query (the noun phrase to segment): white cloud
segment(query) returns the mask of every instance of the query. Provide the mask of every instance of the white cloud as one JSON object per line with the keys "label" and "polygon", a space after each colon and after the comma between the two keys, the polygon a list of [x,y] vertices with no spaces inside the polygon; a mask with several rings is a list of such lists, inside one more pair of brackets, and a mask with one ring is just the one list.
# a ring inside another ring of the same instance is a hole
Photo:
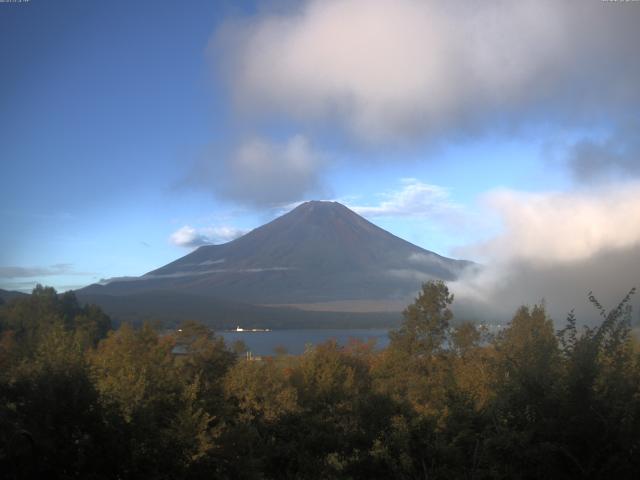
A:
{"label": "white cloud", "polygon": [[170,235],[169,242],[177,246],[192,248],[204,245],[222,243],[226,243],[247,233],[246,230],[228,226],[197,228],[185,225]]}
{"label": "white cloud", "polygon": [[370,206],[348,205],[352,210],[361,215],[369,217],[433,217],[451,215],[457,215],[461,208],[452,201],[448,190],[440,186],[428,184],[412,178],[402,179],[402,189],[382,194],[383,199],[378,205]]}
{"label": "white cloud", "polygon": [[186,225],[171,234],[169,241],[176,246],[195,247],[212,243],[206,237],[200,233],[193,227]]}
{"label": "white cloud", "polygon": [[604,250],[626,248],[640,244],[640,182],[614,185],[586,191],[568,192],[525,193],[506,190],[493,192],[487,196],[487,204],[502,220],[504,231],[486,243],[469,248],[466,252],[499,261],[525,260],[540,263],[552,263],[584,260]]}
{"label": "white cloud", "polygon": [[538,0],[469,2],[412,0],[309,0],[286,11],[258,15],[246,22],[227,22],[212,39],[212,47],[226,63],[218,66],[226,73],[240,111],[282,113],[302,120],[334,119],[361,138],[374,142],[438,134],[448,130],[476,131],[497,120],[510,127],[526,118],[525,111],[536,117],[544,111],[544,120],[587,121],[596,115],[616,114],[618,109],[632,110],[639,104],[640,60],[636,50],[640,9],[601,2]]}
{"label": "white cloud", "polygon": [[571,309],[576,308],[582,321],[595,313],[587,301],[587,292],[594,291],[603,304],[611,308],[634,286],[640,286],[640,183],[627,183],[593,190],[562,193],[550,192],[536,194],[508,191],[494,192],[488,196],[487,207],[502,218],[503,231],[489,241],[459,250],[458,254],[484,260],[484,266],[467,270],[462,278],[451,286],[464,310],[473,316],[506,319],[519,304],[545,301],[555,319],[561,322]]}
{"label": "white cloud", "polygon": [[234,227],[230,226],[222,226],[218,227],[214,227],[204,228],[200,231],[204,234],[209,238],[216,243],[223,243],[228,242],[237,238],[247,233],[248,230]]}

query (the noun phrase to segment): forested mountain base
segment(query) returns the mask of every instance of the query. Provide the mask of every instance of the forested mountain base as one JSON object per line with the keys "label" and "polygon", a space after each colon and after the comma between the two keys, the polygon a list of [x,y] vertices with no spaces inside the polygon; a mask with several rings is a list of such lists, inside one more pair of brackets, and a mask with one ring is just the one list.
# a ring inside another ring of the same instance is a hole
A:
{"label": "forested mountain base", "polygon": [[580,330],[571,314],[564,329],[557,333],[542,306],[521,307],[501,334],[493,336],[469,323],[452,327],[451,296],[445,284],[431,281],[404,313],[403,325],[391,334],[391,346],[381,351],[360,342],[342,348],[331,342],[314,347],[299,356],[280,354],[258,361],[247,361],[240,348],[231,349],[205,327],[190,322],[171,335],[161,335],[149,325],[136,329],[126,325],[112,331],[109,318],[94,306],[81,307],[72,294],[57,295],[53,289],[38,287],[31,296],[11,300],[0,307],[0,468],[3,478],[83,479],[140,478],[171,479],[419,479],[638,478],[640,471],[640,349],[631,334],[629,296],[612,312],[605,312],[593,297],[591,301],[604,317],[600,327]]}

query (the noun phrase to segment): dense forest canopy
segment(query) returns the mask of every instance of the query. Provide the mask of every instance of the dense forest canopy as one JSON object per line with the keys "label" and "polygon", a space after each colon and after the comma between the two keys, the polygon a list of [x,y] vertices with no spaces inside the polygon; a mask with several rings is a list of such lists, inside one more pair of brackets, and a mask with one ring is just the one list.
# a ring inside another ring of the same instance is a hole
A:
{"label": "dense forest canopy", "polygon": [[640,468],[640,347],[631,330],[630,293],[618,307],[607,313],[592,296],[591,301],[603,317],[600,326],[580,329],[571,313],[563,329],[557,332],[543,305],[519,308],[506,328],[495,336],[471,323],[455,324],[450,307],[454,299],[443,282],[427,282],[414,303],[406,308],[402,325],[390,333],[391,343],[384,351],[358,341],[342,348],[333,341],[318,345],[295,357],[282,351],[258,361],[247,360],[240,345],[228,346],[206,326],[189,321],[172,333],[161,332],[149,324],[136,328],[125,324],[114,330],[109,319],[98,307],[80,305],[72,293],[58,294],[51,288],[37,287],[31,295],[0,304],[0,468],[5,478],[123,478],[195,479],[200,478],[294,479],[555,478],[637,478]]}

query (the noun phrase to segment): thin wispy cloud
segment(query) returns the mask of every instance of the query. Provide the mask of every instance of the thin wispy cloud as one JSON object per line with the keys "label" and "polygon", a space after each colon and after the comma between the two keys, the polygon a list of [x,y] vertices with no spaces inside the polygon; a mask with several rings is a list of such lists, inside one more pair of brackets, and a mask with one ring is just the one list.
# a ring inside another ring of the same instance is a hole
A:
{"label": "thin wispy cloud", "polygon": [[425,183],[413,178],[408,178],[401,181],[402,185],[400,189],[379,194],[383,198],[377,205],[348,205],[352,210],[361,215],[368,217],[422,217],[427,218],[460,213],[461,207],[451,200],[449,191],[443,187]]}
{"label": "thin wispy cloud", "polygon": [[74,271],[73,264],[65,263],[43,267],[35,266],[30,267],[14,266],[0,266],[0,278],[6,278],[8,279],[19,278],[44,277],[62,275],[89,275],[92,273]]}

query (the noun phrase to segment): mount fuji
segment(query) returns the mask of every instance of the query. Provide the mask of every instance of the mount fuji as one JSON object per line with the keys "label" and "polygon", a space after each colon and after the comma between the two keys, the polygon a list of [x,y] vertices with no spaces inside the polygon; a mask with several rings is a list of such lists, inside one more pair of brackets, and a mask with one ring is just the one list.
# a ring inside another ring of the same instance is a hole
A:
{"label": "mount fuji", "polygon": [[447,258],[412,244],[378,227],[338,202],[310,201],[300,205],[284,215],[228,243],[202,246],[181,258],[139,277],[126,277],[88,286],[76,292],[80,298],[96,302],[109,311],[137,300],[139,315],[147,316],[144,306],[154,301],[166,304],[179,316],[202,319],[191,311],[210,308],[210,314],[218,320],[207,319],[219,324],[221,305],[227,319],[237,314],[250,319],[254,313],[257,322],[261,323],[258,313],[268,310],[275,319],[284,311],[289,316],[303,317],[313,312],[313,318],[340,314],[396,314],[410,301],[423,282],[430,279],[455,280],[472,262]]}

